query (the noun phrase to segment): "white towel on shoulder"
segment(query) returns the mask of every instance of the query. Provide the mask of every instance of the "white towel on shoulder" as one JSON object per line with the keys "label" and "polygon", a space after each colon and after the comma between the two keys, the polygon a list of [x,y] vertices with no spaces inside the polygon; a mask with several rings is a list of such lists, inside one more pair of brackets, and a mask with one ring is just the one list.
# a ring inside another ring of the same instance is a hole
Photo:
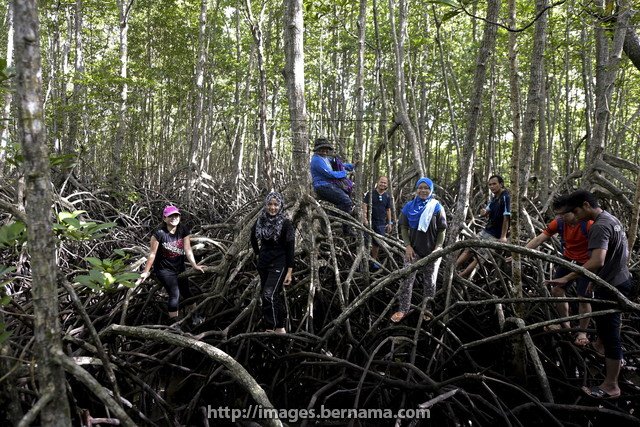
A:
{"label": "white towel on shoulder", "polygon": [[418,225],[418,230],[421,231],[426,232],[430,224],[432,217],[437,206],[439,202],[435,198],[431,198],[427,203],[420,217]]}

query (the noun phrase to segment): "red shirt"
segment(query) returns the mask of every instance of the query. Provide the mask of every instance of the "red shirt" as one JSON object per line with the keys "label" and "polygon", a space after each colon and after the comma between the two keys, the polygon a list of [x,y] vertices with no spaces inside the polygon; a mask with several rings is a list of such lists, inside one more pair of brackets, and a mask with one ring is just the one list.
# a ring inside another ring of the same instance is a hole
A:
{"label": "red shirt", "polygon": [[[562,239],[564,242],[564,250],[563,255],[567,258],[582,264],[589,260],[590,256],[588,248],[588,238],[584,231],[583,226],[578,222],[572,225],[564,222],[564,226]],[[551,221],[543,232],[546,236],[552,236],[559,232],[557,218]],[[594,221],[591,220],[587,222],[587,231],[589,231]]]}

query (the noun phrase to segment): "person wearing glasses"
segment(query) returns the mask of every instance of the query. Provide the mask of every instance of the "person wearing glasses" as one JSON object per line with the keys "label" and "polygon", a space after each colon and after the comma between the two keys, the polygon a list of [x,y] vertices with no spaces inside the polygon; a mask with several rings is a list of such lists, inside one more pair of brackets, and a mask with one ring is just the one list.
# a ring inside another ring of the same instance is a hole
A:
{"label": "person wearing glasses", "polygon": [[[393,225],[391,207],[392,207],[391,198],[387,191],[389,181],[386,176],[380,176],[374,189],[365,194],[362,205],[363,223],[366,227],[370,224],[374,232],[383,236],[387,233],[391,232]],[[379,246],[375,238],[373,239],[371,249],[371,256],[373,260],[370,264],[370,270],[375,271],[380,270],[380,265],[378,264]]]}
{"label": "person wearing glasses", "polygon": [[[188,277],[179,277],[180,273],[185,271],[185,261],[189,262],[194,269],[204,273],[204,267],[196,263],[191,246],[190,237],[191,231],[187,226],[181,223],[181,215],[179,209],[172,205],[164,207],[162,224],[152,235],[150,245],[150,252],[144,270],[136,284],[137,285],[145,281],[150,275],[152,267],[158,280],[164,287],[169,295],[168,302],[168,314],[170,323],[175,325],[179,312],[179,299],[181,295],[185,298],[189,298],[193,296],[189,286]],[[204,321],[198,314],[192,314],[191,321],[194,327]],[[195,309],[195,302],[187,308],[191,311]]]}

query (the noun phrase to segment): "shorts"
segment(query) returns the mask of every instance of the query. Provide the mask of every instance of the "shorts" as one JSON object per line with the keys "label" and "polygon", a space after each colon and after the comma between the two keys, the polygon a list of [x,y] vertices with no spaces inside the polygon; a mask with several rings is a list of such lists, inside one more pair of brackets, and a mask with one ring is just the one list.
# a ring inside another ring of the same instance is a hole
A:
{"label": "shorts", "polygon": [[[567,288],[575,282],[577,295],[580,297],[592,298],[592,293],[587,293],[587,288],[591,281],[586,276],[580,276],[569,283],[564,287]],[[556,266],[553,277],[555,279],[566,276],[572,271],[562,266]],[[571,262],[571,260],[566,259],[566,260]]]}

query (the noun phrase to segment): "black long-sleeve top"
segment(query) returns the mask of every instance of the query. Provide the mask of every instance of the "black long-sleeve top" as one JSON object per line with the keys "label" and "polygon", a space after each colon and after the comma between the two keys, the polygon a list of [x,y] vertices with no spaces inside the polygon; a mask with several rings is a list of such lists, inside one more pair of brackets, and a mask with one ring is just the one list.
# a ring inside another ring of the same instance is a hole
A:
{"label": "black long-sleeve top", "polygon": [[290,219],[285,219],[282,228],[279,238],[275,241],[256,238],[256,224],[253,225],[251,232],[251,244],[254,252],[258,258],[257,269],[264,269],[272,267],[280,267],[293,268],[294,264],[295,242],[294,228]]}

